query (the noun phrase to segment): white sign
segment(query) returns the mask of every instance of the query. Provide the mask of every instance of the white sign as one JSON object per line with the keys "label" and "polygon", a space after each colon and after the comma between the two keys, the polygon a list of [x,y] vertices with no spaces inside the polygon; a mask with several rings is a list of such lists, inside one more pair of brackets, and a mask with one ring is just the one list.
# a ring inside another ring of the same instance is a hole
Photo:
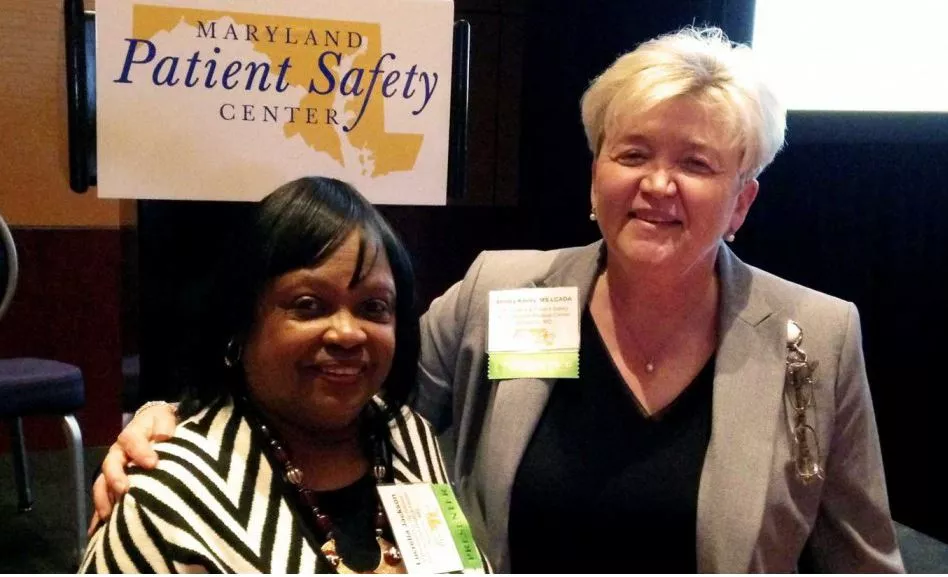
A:
{"label": "white sign", "polygon": [[446,195],[453,17],[453,3],[445,0],[362,0],[353,3],[334,0],[152,0],[144,4],[126,0],[110,0],[96,4],[97,38],[97,172],[99,196],[109,198],[225,200],[258,200],[287,181],[303,176],[331,176],[351,183],[372,202],[384,204],[445,204]]}

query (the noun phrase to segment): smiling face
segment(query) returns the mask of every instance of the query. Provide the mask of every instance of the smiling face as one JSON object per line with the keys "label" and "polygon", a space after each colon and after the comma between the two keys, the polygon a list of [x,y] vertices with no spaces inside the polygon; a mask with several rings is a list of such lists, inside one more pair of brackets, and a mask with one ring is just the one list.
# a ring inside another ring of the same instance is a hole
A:
{"label": "smiling face", "polygon": [[256,317],[244,345],[243,362],[251,395],[270,420],[285,435],[294,431],[315,432],[340,432],[354,427],[360,411],[380,389],[391,368],[395,349],[395,283],[384,250],[372,243],[366,243],[362,272],[356,270],[359,255],[360,233],[356,231],[349,235],[334,253],[317,266],[293,270],[275,278],[265,288],[259,300]]}
{"label": "smiling face", "polygon": [[642,114],[621,116],[607,129],[603,143],[593,164],[591,200],[612,264],[658,266],[674,274],[685,274],[698,266],[712,270],[719,238],[736,231],[742,224],[757,192],[757,180],[743,182],[739,173],[741,151],[735,147],[726,123],[717,121],[707,107],[688,97],[678,97],[662,103]]}

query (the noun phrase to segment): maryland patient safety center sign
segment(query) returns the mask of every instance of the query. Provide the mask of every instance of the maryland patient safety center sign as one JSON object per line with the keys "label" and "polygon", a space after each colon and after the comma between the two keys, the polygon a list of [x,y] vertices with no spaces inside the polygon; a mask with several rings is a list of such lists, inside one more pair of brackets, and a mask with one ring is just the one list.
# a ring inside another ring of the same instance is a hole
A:
{"label": "maryland patient safety center sign", "polygon": [[228,200],[258,200],[286,181],[309,175],[331,176],[350,182],[373,202],[385,204],[445,204],[446,194],[453,15],[453,3],[448,0],[156,0],[138,4],[128,0],[97,2],[97,153],[99,197],[113,198]]}

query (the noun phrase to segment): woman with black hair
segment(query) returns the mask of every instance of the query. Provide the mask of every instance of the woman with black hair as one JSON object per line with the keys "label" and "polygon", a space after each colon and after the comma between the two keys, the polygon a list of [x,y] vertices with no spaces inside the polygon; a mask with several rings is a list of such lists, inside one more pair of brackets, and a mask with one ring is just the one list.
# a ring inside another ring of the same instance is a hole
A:
{"label": "woman with black hair", "polygon": [[419,337],[411,264],[405,249],[377,211],[351,186],[329,178],[303,178],[280,187],[257,205],[249,223],[242,227],[204,307],[203,319],[188,335],[193,344],[178,373],[187,394],[178,408],[180,423],[170,439],[155,446],[161,461],[155,470],[131,469],[128,489],[110,518],[99,524],[88,546],[82,572],[402,572],[406,571],[375,489],[377,483],[446,482],[441,456],[428,424],[405,405],[414,390]]}

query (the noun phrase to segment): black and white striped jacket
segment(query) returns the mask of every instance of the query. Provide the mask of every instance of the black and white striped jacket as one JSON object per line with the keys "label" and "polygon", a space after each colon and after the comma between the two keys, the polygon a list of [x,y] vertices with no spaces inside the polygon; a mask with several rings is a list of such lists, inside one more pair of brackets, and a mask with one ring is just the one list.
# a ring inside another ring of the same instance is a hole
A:
{"label": "black and white striped jacket", "polygon": [[[318,545],[299,529],[286,498],[282,479],[276,477],[261,447],[259,435],[228,400],[209,407],[179,424],[172,439],[155,445],[161,461],[154,471],[130,470],[130,489],[107,521],[99,526],[90,540],[80,572],[118,573],[179,572],[294,573],[332,572],[317,554]],[[446,476],[437,443],[428,423],[406,407],[390,425],[395,483],[447,483]]]}

